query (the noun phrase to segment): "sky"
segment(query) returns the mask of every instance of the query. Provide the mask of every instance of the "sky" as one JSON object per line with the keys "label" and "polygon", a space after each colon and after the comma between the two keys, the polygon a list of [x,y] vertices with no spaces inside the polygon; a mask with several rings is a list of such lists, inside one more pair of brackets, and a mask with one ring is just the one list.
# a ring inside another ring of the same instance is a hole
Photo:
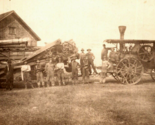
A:
{"label": "sky", "polygon": [[97,54],[97,58],[100,58],[100,54],[102,47],[103,41],[106,39],[119,39],[120,37],[118,26],[123,25],[127,26],[125,33],[125,39],[146,39],[155,40],[155,0],[0,0],[0,14],[8,11],[13,10],[26,22],[41,39],[38,45],[42,45],[46,42],[51,42],[61,38],[62,41],[66,41],[72,39],[73,39],[77,45],[79,49],[84,48],[84,49],[91,48],[93,53]]}

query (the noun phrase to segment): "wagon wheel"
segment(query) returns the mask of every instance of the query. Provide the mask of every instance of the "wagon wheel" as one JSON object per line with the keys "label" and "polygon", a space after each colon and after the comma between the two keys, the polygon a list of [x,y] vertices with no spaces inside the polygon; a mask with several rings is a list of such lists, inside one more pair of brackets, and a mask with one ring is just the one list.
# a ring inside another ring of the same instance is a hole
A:
{"label": "wagon wheel", "polygon": [[137,84],[141,79],[141,78],[143,71],[143,67],[140,61],[133,57],[127,57],[129,58],[125,58],[120,61],[117,66],[116,69],[117,76],[119,80],[120,81],[125,84]]}
{"label": "wagon wheel", "polygon": [[139,57],[141,61],[146,62],[147,62],[153,59],[153,50],[152,52],[153,48],[149,45],[142,45],[144,46],[140,47],[138,54]]}
{"label": "wagon wheel", "polygon": [[152,79],[153,79],[154,82],[155,80],[155,69],[153,69],[151,70],[151,74],[150,74]]}

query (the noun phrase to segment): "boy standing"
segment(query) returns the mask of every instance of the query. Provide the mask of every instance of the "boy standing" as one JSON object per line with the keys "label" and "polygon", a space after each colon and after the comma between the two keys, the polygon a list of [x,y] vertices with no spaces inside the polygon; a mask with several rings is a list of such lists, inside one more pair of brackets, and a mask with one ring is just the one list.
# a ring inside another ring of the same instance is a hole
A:
{"label": "boy standing", "polygon": [[105,61],[102,61],[102,65],[101,78],[100,82],[103,83],[105,83],[106,82],[107,72],[110,67],[110,63],[107,61],[108,60],[104,58],[103,60]]}

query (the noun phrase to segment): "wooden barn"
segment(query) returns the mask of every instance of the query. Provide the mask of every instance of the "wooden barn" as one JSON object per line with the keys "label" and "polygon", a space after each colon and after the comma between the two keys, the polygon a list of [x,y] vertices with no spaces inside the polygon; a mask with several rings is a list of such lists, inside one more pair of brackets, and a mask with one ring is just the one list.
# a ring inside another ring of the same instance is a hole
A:
{"label": "wooden barn", "polygon": [[38,49],[37,45],[37,41],[39,41],[41,40],[37,34],[20,18],[15,11],[11,11],[1,14],[0,15],[0,61],[7,60],[5,59],[9,58],[14,62],[16,62],[23,58],[28,56],[31,53]]}

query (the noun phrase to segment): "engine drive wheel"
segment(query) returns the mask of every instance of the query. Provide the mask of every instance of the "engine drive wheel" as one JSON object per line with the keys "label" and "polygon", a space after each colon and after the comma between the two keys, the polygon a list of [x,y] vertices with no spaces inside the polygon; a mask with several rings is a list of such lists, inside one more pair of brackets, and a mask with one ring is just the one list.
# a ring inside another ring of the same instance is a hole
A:
{"label": "engine drive wheel", "polygon": [[141,78],[143,71],[143,66],[141,62],[137,59],[133,57],[129,57],[122,59],[118,64],[116,68],[117,78],[120,79],[118,80],[124,84],[137,84],[141,79]]}

